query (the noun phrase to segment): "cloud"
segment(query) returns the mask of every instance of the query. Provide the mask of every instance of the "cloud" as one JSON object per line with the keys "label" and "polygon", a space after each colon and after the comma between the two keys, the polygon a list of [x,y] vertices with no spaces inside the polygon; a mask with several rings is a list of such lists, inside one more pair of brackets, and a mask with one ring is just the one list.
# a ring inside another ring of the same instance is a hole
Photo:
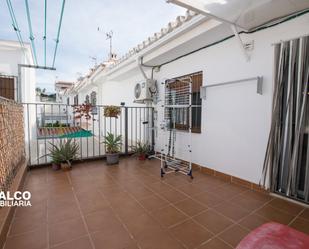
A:
{"label": "cloud", "polygon": [[[113,43],[114,51],[120,56],[155,32],[157,32],[169,22],[174,19],[177,15],[184,14],[184,9],[167,3],[163,0],[87,0],[67,0],[65,6],[63,22],[56,61],[57,71],[38,71],[37,76],[37,82],[51,91],[56,77],[60,80],[75,81],[78,72],[85,74],[93,64],[89,56],[97,57],[100,62],[107,58],[109,50],[109,45],[104,33],[113,30]],[[44,45],[43,41],[44,21],[44,1],[29,0],[30,10],[31,14],[38,60],[40,64],[44,63]],[[48,1],[47,24],[47,63],[51,66],[55,44],[54,40],[56,36],[62,0]],[[28,29],[24,1],[16,0],[11,0],[14,8],[15,12],[24,40],[28,40]],[[10,26],[11,22],[8,11],[0,11],[0,21],[1,39],[11,39],[16,40],[16,35]],[[8,10],[5,1],[0,1],[0,9]],[[101,32],[97,32],[97,27],[100,27]]]}

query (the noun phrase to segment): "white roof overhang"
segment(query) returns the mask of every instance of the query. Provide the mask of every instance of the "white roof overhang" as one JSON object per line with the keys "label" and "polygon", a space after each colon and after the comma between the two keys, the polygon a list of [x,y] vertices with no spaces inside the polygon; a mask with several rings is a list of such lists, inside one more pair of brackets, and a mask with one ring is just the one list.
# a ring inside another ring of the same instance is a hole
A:
{"label": "white roof overhang", "polygon": [[222,22],[237,26],[237,27],[247,31],[251,30],[274,20],[309,8],[309,0],[168,0],[166,1],[186,8],[197,12]]}

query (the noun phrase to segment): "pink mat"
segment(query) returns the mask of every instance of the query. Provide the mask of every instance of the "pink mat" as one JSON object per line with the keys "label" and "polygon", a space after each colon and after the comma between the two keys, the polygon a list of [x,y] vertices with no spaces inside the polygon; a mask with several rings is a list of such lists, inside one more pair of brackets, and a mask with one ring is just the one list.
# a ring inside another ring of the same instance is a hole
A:
{"label": "pink mat", "polygon": [[272,222],[264,224],[251,232],[240,242],[236,249],[309,249],[309,236],[294,229],[284,225]]}

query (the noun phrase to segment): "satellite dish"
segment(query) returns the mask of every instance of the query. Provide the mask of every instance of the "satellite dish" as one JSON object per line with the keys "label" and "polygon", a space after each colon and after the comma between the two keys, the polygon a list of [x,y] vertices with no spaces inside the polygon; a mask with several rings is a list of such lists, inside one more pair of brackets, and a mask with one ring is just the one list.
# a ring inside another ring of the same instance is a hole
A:
{"label": "satellite dish", "polygon": [[134,95],[136,99],[139,99],[141,95],[141,89],[142,91],[141,86],[140,82],[139,84],[138,82],[135,86],[134,91]]}

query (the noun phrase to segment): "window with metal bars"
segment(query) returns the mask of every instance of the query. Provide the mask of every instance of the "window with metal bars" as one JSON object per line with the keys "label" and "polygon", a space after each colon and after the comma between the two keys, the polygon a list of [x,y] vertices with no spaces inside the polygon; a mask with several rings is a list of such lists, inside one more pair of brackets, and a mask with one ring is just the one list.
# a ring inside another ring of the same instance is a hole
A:
{"label": "window with metal bars", "polygon": [[[203,75],[202,71],[182,76],[175,78],[175,80],[187,77],[191,77],[192,81],[192,112],[191,116],[192,126],[192,132],[195,133],[201,133],[201,123],[202,111],[201,107],[202,101],[200,97],[200,89],[202,85],[203,79]],[[175,116],[175,128],[179,130],[183,130],[185,131],[189,129],[189,108],[184,107],[186,108],[177,108]],[[177,82],[173,84],[184,84],[181,82]],[[174,88],[177,89],[177,87]]]}
{"label": "window with metal bars", "polygon": [[79,100],[78,95],[75,95],[74,98],[74,105],[78,105],[79,104]]}
{"label": "window with metal bars", "polygon": [[97,110],[97,105],[96,107],[97,103],[97,93],[94,91],[92,91],[90,95],[90,103],[92,106],[92,114],[95,115],[96,115],[98,111]]}
{"label": "window with metal bars", "polygon": [[86,95],[85,99],[85,103],[88,104],[90,104],[90,99],[89,95]]}
{"label": "window with metal bars", "polygon": [[92,91],[90,95],[90,102],[92,106],[95,106],[97,103],[97,93],[94,91]]}

